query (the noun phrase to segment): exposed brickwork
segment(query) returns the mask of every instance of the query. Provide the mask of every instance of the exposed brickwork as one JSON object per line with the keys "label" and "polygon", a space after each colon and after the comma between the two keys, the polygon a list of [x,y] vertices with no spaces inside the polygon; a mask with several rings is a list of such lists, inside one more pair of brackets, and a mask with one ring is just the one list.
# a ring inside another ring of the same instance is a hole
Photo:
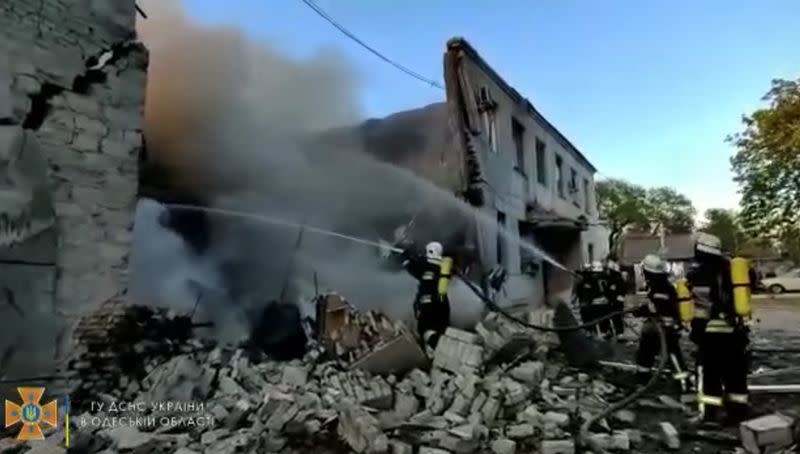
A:
{"label": "exposed brickwork", "polygon": [[[27,130],[21,155],[41,155],[50,202],[55,212],[55,224],[46,234],[58,239],[49,264],[36,263],[37,273],[29,272],[23,249],[43,235],[33,231],[25,232],[26,222],[14,222],[15,250],[0,248],[0,276],[1,285],[7,285],[30,312],[78,314],[86,312],[123,291],[127,287],[128,259],[137,183],[137,159],[142,147],[143,112],[148,54],[144,46],[135,41],[135,0],[4,0],[0,5],[0,127],[7,129],[7,136]],[[34,299],[27,296],[29,288],[43,285],[54,289],[54,297]],[[18,191],[20,200],[31,198],[27,188],[13,184],[8,193]],[[0,149],[0,164],[10,153]],[[0,214],[7,208],[0,197]],[[16,279],[25,273],[27,282]],[[4,261],[10,254],[15,259]]]}

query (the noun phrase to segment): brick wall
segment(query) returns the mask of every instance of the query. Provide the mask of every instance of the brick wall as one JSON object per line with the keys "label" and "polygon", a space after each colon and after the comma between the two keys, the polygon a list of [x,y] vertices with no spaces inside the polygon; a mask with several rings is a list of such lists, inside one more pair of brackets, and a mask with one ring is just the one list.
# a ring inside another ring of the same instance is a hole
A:
{"label": "brick wall", "polygon": [[[31,361],[9,351],[11,343],[24,344],[26,355],[31,350],[24,334],[46,324],[48,333],[63,330],[62,324],[48,319],[54,314],[79,314],[124,291],[127,285],[128,260],[134,204],[137,188],[137,159],[142,147],[143,109],[148,55],[145,48],[135,41],[135,0],[5,0],[0,3],[0,289],[7,300],[10,293],[15,305],[0,304],[0,340],[0,357],[14,364]],[[37,338],[49,350],[52,345],[38,331]]]}

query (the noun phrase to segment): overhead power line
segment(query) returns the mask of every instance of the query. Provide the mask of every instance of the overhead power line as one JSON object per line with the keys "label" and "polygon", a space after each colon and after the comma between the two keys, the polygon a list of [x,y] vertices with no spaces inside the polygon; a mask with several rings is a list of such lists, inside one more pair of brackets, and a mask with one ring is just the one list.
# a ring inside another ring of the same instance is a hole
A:
{"label": "overhead power line", "polygon": [[445,88],[442,84],[426,77],[387,57],[379,51],[369,45],[355,35],[329,15],[312,0],[300,0],[321,17],[327,21],[342,33],[368,51],[387,63],[404,73],[431,86],[444,90]]}

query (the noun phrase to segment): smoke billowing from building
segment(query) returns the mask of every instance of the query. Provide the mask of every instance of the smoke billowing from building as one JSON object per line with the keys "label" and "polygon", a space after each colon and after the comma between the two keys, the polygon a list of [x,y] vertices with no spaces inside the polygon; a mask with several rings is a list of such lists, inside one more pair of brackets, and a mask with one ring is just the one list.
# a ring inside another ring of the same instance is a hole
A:
{"label": "smoke billowing from building", "polygon": [[[149,17],[139,23],[140,36],[151,51],[146,110],[147,159],[169,170],[170,177],[207,203],[369,237],[385,236],[385,229],[406,221],[421,208],[433,212],[446,208],[458,211],[451,196],[406,170],[372,158],[356,146],[335,146],[314,138],[323,130],[355,123],[360,119],[357,97],[357,79],[342,56],[327,50],[303,61],[287,58],[266,44],[253,41],[235,29],[204,26],[186,17],[175,3],[156,0],[141,2]],[[136,216],[132,293],[137,300],[191,310],[200,294],[199,314],[219,320],[227,318],[221,332],[227,338],[237,337],[256,309],[283,294],[294,301],[308,300],[318,288],[338,291],[359,307],[380,309],[395,317],[409,317],[416,283],[404,274],[383,268],[376,249],[310,233],[283,227],[210,215],[207,247],[193,248],[180,236],[165,227],[171,214],[154,201],[141,201]],[[464,323],[480,314],[481,305],[466,289],[456,285],[453,296],[456,322]],[[450,217],[444,229],[428,236],[450,234],[464,227]],[[447,134],[445,123],[440,133]]]}

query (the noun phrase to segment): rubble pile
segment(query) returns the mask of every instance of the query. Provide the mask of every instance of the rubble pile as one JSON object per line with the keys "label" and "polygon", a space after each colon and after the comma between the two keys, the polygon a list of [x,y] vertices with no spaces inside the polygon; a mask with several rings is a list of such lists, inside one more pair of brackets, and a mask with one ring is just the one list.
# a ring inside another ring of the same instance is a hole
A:
{"label": "rubble pile", "polygon": [[403,322],[393,322],[381,314],[374,311],[358,312],[350,309],[348,322],[332,330],[328,338],[329,352],[336,358],[348,362],[353,362],[363,357],[381,344],[388,342],[407,330]]}
{"label": "rubble pile", "polygon": [[67,374],[75,377],[78,381],[77,388],[70,391],[74,401],[79,404],[101,393],[122,389],[130,389],[135,393],[139,387],[139,383],[159,365],[180,354],[204,348],[204,343],[192,336],[192,329],[202,325],[192,323],[190,318],[164,309],[130,305],[118,300],[108,300],[95,312],[81,319],[76,327],[74,337],[76,345],[72,358],[67,365]]}
{"label": "rubble pile", "polygon": [[[175,349],[172,342],[161,342],[176,356],[150,371],[142,380],[117,380],[117,389],[95,394],[93,399],[104,401],[78,417],[75,432],[79,448],[87,452],[127,450],[169,452],[194,453],[346,451],[361,453],[455,453],[488,452],[507,454],[537,450],[551,454],[575,452],[574,435],[581,423],[622,394],[613,386],[548,359],[549,349],[522,336],[519,328],[492,314],[482,321],[475,333],[449,328],[437,346],[430,370],[423,366],[402,374],[373,374],[341,359],[331,359],[320,349],[310,351],[303,360],[280,362],[249,356],[241,349],[218,346],[209,350],[190,340]],[[352,313],[346,325],[360,327],[361,349],[379,348],[387,337],[397,336],[403,329],[379,315]],[[592,442],[613,450],[628,450],[642,437],[629,434],[630,424],[613,420],[614,428],[604,421],[605,433],[592,434]],[[173,402],[172,409],[151,405],[136,407],[136,417],[151,424],[120,426],[108,421],[119,421],[121,406],[113,402]],[[94,321],[120,320],[112,326],[130,324],[131,316],[107,307]],[[85,344],[89,331],[87,322],[81,340]],[[155,311],[149,315],[151,321],[160,320]],[[134,345],[147,344],[139,339]]]}
{"label": "rubble pile", "polygon": [[[517,453],[572,454],[579,451],[578,435],[581,425],[630,392],[564,364],[560,353],[542,342],[533,342],[505,319],[490,313],[472,333],[450,327],[440,339],[430,364],[402,373],[375,373],[327,354],[322,346],[310,350],[303,359],[286,362],[274,361],[233,346],[215,346],[161,331],[176,323],[190,333],[191,323],[156,310],[108,305],[81,325],[79,342],[100,352],[112,351],[96,346],[99,326],[104,322],[108,335],[136,341],[132,348],[144,370],[137,379],[100,380],[84,368],[82,390],[99,383],[107,388],[83,394],[81,409],[70,416],[74,452],[216,454],[241,452],[290,453],[373,453],[422,454]],[[687,408],[665,395],[656,400],[647,398],[628,410],[621,410],[597,422],[585,440],[590,452],[677,452],[686,445],[679,430],[667,420],[644,420],[632,408],[658,408],[682,418]],[[791,443],[796,426],[785,418],[770,418],[741,426],[747,452],[761,454]],[[355,316],[348,322],[368,332],[358,337],[376,340],[396,326],[373,312]],[[159,332],[161,347],[149,344]],[[174,355],[159,365],[154,362],[168,354]],[[539,314],[528,319],[543,322]],[[384,343],[372,341],[379,351]]]}

